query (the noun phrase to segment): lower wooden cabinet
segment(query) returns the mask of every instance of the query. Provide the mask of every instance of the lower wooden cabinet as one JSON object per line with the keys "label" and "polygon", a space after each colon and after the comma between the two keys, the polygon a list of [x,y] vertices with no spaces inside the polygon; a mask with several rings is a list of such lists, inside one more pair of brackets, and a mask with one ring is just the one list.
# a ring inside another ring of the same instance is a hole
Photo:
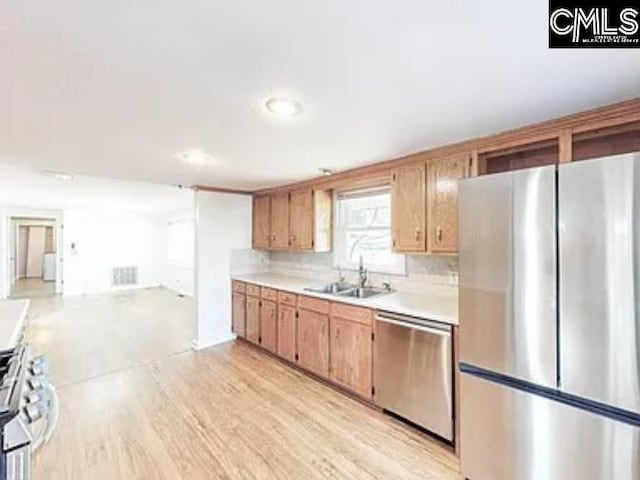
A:
{"label": "lower wooden cabinet", "polygon": [[260,298],[252,296],[247,296],[246,301],[246,339],[255,344],[259,344],[260,334]]}
{"label": "lower wooden cabinet", "polygon": [[276,321],[276,302],[262,299],[260,307],[260,343],[263,348],[275,353],[276,351],[277,328]]}
{"label": "lower wooden cabinet", "polygon": [[278,310],[277,333],[277,354],[283,358],[293,362],[296,358],[296,350],[297,345],[296,338],[296,309],[294,306],[278,303]]}
{"label": "lower wooden cabinet", "polygon": [[246,336],[246,294],[234,292],[232,295],[232,330],[237,336],[244,337]]}
{"label": "lower wooden cabinet", "polygon": [[339,385],[367,399],[372,399],[373,353],[373,330],[371,322],[365,323],[347,318],[332,316],[330,320],[330,347],[331,357],[330,380]]}
{"label": "lower wooden cabinet", "polygon": [[373,311],[367,308],[286,292],[246,284],[246,295],[241,285],[236,284],[233,293],[233,329],[237,334],[291,362],[296,362],[300,367],[329,380],[340,387],[368,400],[372,400],[373,356]]}
{"label": "lower wooden cabinet", "polygon": [[297,325],[298,349],[298,364],[302,367],[322,377],[329,378],[329,315],[323,314],[304,309],[299,309],[299,313]]}

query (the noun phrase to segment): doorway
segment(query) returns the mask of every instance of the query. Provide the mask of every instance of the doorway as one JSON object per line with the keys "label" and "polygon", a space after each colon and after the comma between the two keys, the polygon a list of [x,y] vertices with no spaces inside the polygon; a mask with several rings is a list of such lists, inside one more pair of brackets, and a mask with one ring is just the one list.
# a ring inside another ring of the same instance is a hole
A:
{"label": "doorway", "polygon": [[57,220],[52,218],[10,217],[10,227],[9,231],[10,239],[10,263],[9,267],[10,279],[10,298],[31,298],[55,295],[58,275],[58,238]]}

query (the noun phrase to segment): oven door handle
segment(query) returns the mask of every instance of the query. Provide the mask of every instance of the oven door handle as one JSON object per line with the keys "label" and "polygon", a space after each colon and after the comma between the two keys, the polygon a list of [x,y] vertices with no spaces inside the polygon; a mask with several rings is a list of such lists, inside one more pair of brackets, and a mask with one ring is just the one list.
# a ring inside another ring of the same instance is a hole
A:
{"label": "oven door handle", "polygon": [[41,429],[41,430],[38,435],[34,438],[31,444],[31,452],[32,454],[36,452],[44,443],[45,429]]}
{"label": "oven door handle", "polygon": [[44,434],[44,439],[45,443],[48,443],[52,436],[57,426],[59,417],[59,398],[57,392],[55,388],[52,384],[47,384],[47,388],[50,394],[50,410],[49,414],[47,418],[47,425]]}
{"label": "oven door handle", "polygon": [[450,337],[451,333],[447,330],[440,329],[432,327],[421,325],[411,322],[407,322],[393,319],[383,316],[377,315],[375,320],[380,321],[397,326],[403,327],[428,333],[435,335],[446,337]]}

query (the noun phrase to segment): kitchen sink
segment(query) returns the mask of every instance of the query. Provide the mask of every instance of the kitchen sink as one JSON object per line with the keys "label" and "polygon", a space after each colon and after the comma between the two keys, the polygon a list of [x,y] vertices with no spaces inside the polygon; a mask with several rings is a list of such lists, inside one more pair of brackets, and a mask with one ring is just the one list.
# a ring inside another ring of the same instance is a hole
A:
{"label": "kitchen sink", "polygon": [[346,297],[361,298],[369,298],[375,296],[382,295],[386,293],[390,293],[389,290],[380,289],[369,287],[358,287],[354,288],[351,288],[337,293],[337,295]]}
{"label": "kitchen sink", "polygon": [[354,289],[354,285],[338,282],[334,282],[332,283],[316,287],[308,287],[304,290],[317,293],[332,294],[340,294],[341,292],[350,290]]}

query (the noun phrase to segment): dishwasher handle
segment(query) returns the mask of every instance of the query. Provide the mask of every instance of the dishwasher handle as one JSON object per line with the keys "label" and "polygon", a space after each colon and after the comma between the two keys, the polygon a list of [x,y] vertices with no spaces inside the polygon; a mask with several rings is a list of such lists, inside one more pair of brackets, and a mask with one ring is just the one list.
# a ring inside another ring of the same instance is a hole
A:
{"label": "dishwasher handle", "polygon": [[379,321],[398,326],[412,329],[428,333],[445,337],[451,337],[450,327],[442,327],[430,326],[426,324],[421,324],[408,320],[400,319],[395,316],[392,318],[386,315],[377,314],[375,318]]}

